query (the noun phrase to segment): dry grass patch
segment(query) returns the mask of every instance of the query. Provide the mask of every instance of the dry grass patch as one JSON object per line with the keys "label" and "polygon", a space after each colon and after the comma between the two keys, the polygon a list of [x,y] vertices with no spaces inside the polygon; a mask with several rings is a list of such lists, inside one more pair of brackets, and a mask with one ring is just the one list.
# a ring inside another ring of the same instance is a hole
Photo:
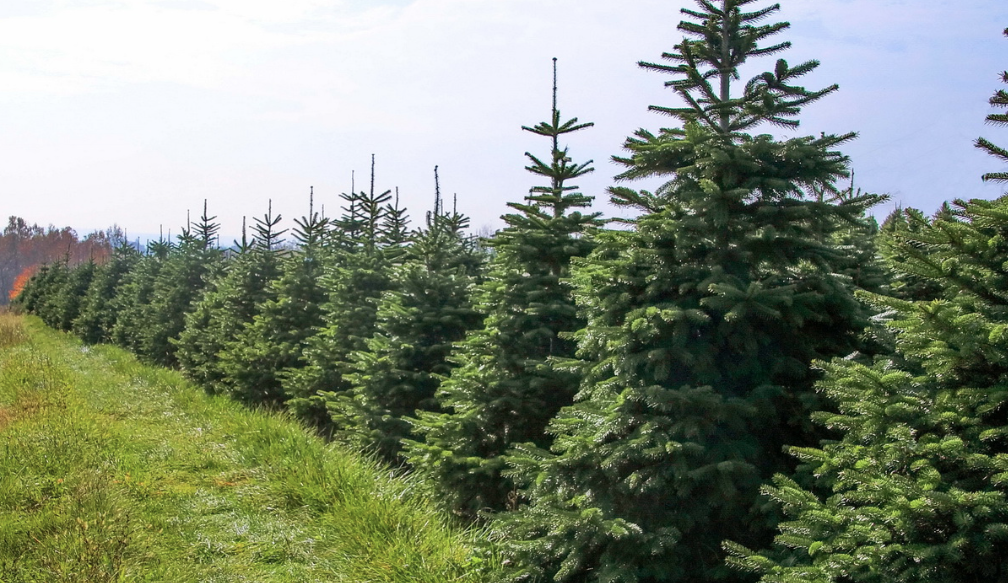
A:
{"label": "dry grass patch", "polygon": [[7,311],[0,311],[0,348],[7,348],[27,341],[27,335],[24,329],[22,318]]}

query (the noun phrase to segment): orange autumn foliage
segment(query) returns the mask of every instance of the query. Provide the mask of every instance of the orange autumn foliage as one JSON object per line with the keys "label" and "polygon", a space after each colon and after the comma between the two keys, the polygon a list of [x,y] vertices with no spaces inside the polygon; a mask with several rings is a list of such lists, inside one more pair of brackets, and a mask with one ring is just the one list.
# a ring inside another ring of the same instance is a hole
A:
{"label": "orange autumn foliage", "polygon": [[112,250],[123,238],[122,230],[114,226],[107,231],[96,231],[82,238],[70,227],[57,228],[51,225],[47,227],[27,223],[24,219],[12,216],[0,234],[0,305],[6,304],[9,298],[16,297],[24,286],[24,281],[15,282],[23,278],[25,272],[46,263],[61,261],[71,267],[87,261],[102,263],[111,255]]}
{"label": "orange autumn foliage", "polygon": [[12,301],[21,293],[30,279],[38,270],[38,265],[30,266],[24,269],[15,279],[13,283],[12,288],[9,293],[9,300]]}

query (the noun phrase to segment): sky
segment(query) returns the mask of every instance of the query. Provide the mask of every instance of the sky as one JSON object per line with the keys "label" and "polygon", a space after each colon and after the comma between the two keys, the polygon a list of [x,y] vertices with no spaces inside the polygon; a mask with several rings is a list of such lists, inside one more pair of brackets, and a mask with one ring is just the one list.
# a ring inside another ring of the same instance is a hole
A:
{"label": "sky", "polygon": [[[553,56],[558,59],[560,114],[596,125],[566,138],[574,162],[594,160],[595,171],[577,182],[608,217],[622,212],[608,205],[606,192],[619,168],[609,160],[636,129],[668,126],[671,120],[647,111],[648,106],[678,103],[661,75],[638,68],[637,61],[655,61],[679,41],[680,8],[694,6],[691,0],[76,0],[3,0],[0,4],[0,213],[44,225],[71,226],[81,234],[119,224],[132,236],[175,233],[207,203],[210,215],[217,215],[225,241],[238,236],[243,217],[263,216],[271,202],[288,227],[308,210],[309,189],[329,216],[339,214],[339,193],[369,188],[371,155],[375,156],[376,189],[398,191],[416,226],[434,203],[434,167],[438,165],[441,190],[480,232],[500,228],[507,201],[519,201],[540,181],[526,171],[525,152],[547,156],[550,141],[521,130],[550,116]],[[856,131],[859,138],[841,148],[851,159],[858,188],[892,197],[874,212],[882,218],[896,205],[933,212],[944,200],[1000,197],[1006,187],[980,181],[981,173],[1006,169],[972,145],[979,135],[1008,146],[1008,130],[985,125],[990,99],[1008,65],[1008,3],[1003,0],[783,0],[779,18],[792,26],[776,38],[794,43],[782,56],[792,64],[816,58],[822,65],[803,80],[810,90],[838,83],[840,91],[804,109],[797,132],[764,129],[785,136]],[[770,70],[771,59],[750,66]]]}

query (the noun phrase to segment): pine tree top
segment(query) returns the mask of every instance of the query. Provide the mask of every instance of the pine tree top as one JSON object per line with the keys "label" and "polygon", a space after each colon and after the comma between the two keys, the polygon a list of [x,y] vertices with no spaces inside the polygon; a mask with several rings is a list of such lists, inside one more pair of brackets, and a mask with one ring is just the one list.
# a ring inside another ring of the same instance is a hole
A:
{"label": "pine tree top", "polygon": [[758,0],[722,0],[718,3],[707,0],[695,0],[700,10],[681,9],[686,17],[677,27],[686,35],[673,52],[663,53],[662,58],[672,64],[640,62],[642,68],[670,74],[678,78],[666,82],[666,86],[675,90],[687,103],[687,107],[650,106],[651,110],[676,117],[687,123],[697,122],[724,136],[746,131],[764,122],[784,127],[798,127],[797,117],[803,105],[813,102],[838,89],[835,84],[820,90],[811,91],[793,83],[819,66],[819,61],[810,60],[792,68],[784,59],[778,59],[772,71],[761,73],[747,82],[741,95],[732,95],[732,83],[740,79],[739,68],[752,57],[771,56],[792,46],[790,42],[763,44],[766,40],[791,26],[788,22],[763,23],[781,7],[777,4],[750,12],[743,12],[743,8]]}
{"label": "pine tree top", "polygon": [[272,251],[283,242],[282,236],[289,230],[285,229],[278,230],[277,227],[282,219],[282,215],[278,214],[274,216],[272,212],[272,200],[270,199],[267,213],[262,217],[254,217],[254,223],[253,230],[255,234],[253,244],[267,251]]}
{"label": "pine tree top", "polygon": [[[676,118],[682,125],[653,132],[641,128],[624,143],[629,156],[613,156],[614,161],[628,168],[616,177],[618,181],[658,176],[673,176],[654,193],[618,187],[609,190],[613,203],[652,213],[676,200],[698,212],[700,207],[711,210],[720,203],[719,214],[760,200],[775,205],[787,200],[813,202],[836,198],[838,181],[849,176],[849,159],[835,148],[857,136],[853,133],[797,137],[780,140],[769,134],[755,134],[751,131],[764,124],[788,128],[798,127],[801,108],[839,89],[836,84],[812,91],[798,84],[798,79],[818,68],[819,62],[811,59],[793,67],[782,57],[770,69],[742,83],[740,69],[753,58],[775,55],[791,47],[789,42],[772,43],[769,39],[789,27],[787,22],[770,22],[770,17],[780,9],[778,4],[746,12],[742,10],[758,0],[695,0],[700,10],[682,9],[687,18],[678,24],[685,37],[671,52],[662,53],[664,63],[640,62],[642,68],[672,75],[666,83],[686,104],[678,107],[652,106],[648,109]],[[831,213],[840,208],[857,209],[844,213],[852,215],[867,204],[867,200],[846,200],[826,210]]]}
{"label": "pine tree top", "polygon": [[313,186],[310,190],[309,211],[307,215],[294,219],[295,225],[292,233],[293,237],[302,248],[314,249],[321,245],[329,229],[330,221],[314,209],[314,203]]}
{"label": "pine tree top", "polygon": [[580,122],[576,117],[563,121],[558,107],[557,68],[557,59],[553,58],[553,73],[552,107],[550,119],[531,126],[522,126],[523,130],[551,139],[551,148],[549,158],[545,160],[529,152],[524,153],[531,163],[525,169],[533,174],[549,179],[549,185],[532,186],[523,203],[512,202],[507,205],[519,213],[509,213],[503,217],[510,227],[499,234],[490,244],[497,247],[506,246],[513,233],[508,230],[548,231],[552,220],[555,228],[565,231],[569,235],[601,224],[600,213],[571,213],[571,209],[590,208],[593,197],[583,195],[570,181],[594,171],[592,159],[582,163],[572,162],[567,146],[561,147],[559,137],[594,126],[592,122]]}
{"label": "pine tree top", "polygon": [[[975,143],[976,147],[987,152],[1004,163],[1008,163],[1008,150],[996,145],[980,136]],[[994,108],[1008,109],[1008,90],[1000,89],[989,99],[990,106]],[[1008,126],[1008,111],[1004,113],[992,113],[986,117],[986,122],[996,126]],[[981,176],[984,181],[1008,182],[1008,171],[986,173]],[[1002,82],[1008,85],[1008,70],[1001,73]],[[1008,28],[1003,33],[1008,37]]]}

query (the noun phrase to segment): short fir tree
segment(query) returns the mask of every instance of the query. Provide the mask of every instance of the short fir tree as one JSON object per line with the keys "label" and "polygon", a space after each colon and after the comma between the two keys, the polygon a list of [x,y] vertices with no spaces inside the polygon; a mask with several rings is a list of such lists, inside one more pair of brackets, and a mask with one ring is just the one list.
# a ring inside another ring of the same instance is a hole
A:
{"label": "short fir tree", "polygon": [[[378,297],[390,286],[390,263],[383,240],[384,219],[391,197],[391,191],[375,192],[374,161],[372,156],[371,189],[342,196],[346,202],[344,213],[329,237],[333,260],[327,265],[322,277],[322,284],[328,295],[321,307],[324,323],[307,340],[304,352],[305,366],[286,375],[283,384],[288,406],[298,417],[328,433],[334,428],[326,404],[351,388],[344,376],[351,372],[350,356],[353,352],[365,349],[367,340],[373,335],[376,321]],[[398,246],[392,246],[393,250],[398,254]]]}
{"label": "short fir tree", "polygon": [[82,301],[80,314],[73,324],[72,331],[89,345],[111,341],[112,328],[116,318],[113,301],[126,275],[133,267],[139,257],[139,251],[123,239],[115,247],[109,261],[97,268],[91,283]]}
{"label": "short fir tree", "polygon": [[280,274],[279,246],[285,231],[276,228],[282,217],[273,214],[271,201],[269,211],[262,217],[254,220],[252,241],[247,240],[244,225],[242,241],[234,244],[235,254],[226,263],[220,276],[210,284],[191,312],[186,317],[186,325],[177,342],[180,367],[186,375],[211,393],[231,393],[230,380],[222,365],[221,354],[236,338],[245,325],[249,325],[260,308],[273,297],[269,286]]}
{"label": "short fir tree", "polygon": [[66,287],[72,270],[68,263],[69,258],[65,257],[48,264],[47,268],[34,280],[38,295],[34,297],[29,296],[29,301],[33,307],[33,312],[38,315],[47,326],[59,329],[61,317],[61,294]]}
{"label": "short fir tree", "polygon": [[219,227],[214,218],[208,215],[205,201],[203,212],[198,221],[193,221],[183,229],[177,243],[166,256],[162,266],[155,277],[149,301],[142,309],[143,321],[140,330],[140,356],[153,363],[171,367],[177,366],[178,362],[176,355],[178,338],[185,326],[185,316],[194,309],[195,302],[202,296],[207,285],[218,273],[222,263],[223,253],[217,244],[216,237]]}
{"label": "short fir tree", "polygon": [[138,259],[133,267],[125,276],[112,301],[113,310],[116,315],[111,334],[112,342],[136,354],[141,354],[143,328],[146,322],[145,309],[149,305],[154,289],[154,282],[173,246],[170,241],[161,236],[157,241],[148,242],[144,254]]}
{"label": "short fir tree", "polygon": [[53,320],[55,328],[68,332],[72,330],[73,323],[80,314],[84,298],[97,270],[97,264],[91,259],[70,269],[65,282],[59,292],[53,299],[54,316]]}
{"label": "short fir tree", "polygon": [[48,282],[53,276],[52,272],[53,264],[49,263],[39,267],[36,272],[32,275],[22,291],[15,299],[12,305],[17,308],[23,310],[28,313],[37,314],[43,300],[44,292],[48,287]]}
{"label": "short fir tree", "polygon": [[418,411],[438,411],[434,394],[453,366],[447,359],[453,344],[482,322],[482,315],[472,307],[472,290],[482,268],[482,254],[464,232],[469,220],[454,211],[450,214],[428,213],[425,227],[412,235],[401,265],[393,267],[391,288],[383,293],[379,302],[375,334],[366,342],[366,349],[351,354],[351,371],[346,377],[352,388],[344,393],[334,394],[327,404],[339,437],[363,450],[376,452],[388,463],[401,464],[401,441],[412,436],[410,426],[405,418],[415,416]]}
{"label": "short fir tree", "polygon": [[327,294],[320,281],[330,255],[323,244],[328,235],[329,221],[316,211],[312,199],[307,216],[296,219],[292,235],[298,246],[281,263],[281,275],[270,283],[266,291],[266,301],[256,308],[252,321],[245,324],[234,340],[221,353],[221,369],[228,379],[227,387],[232,397],[249,404],[277,407],[286,402],[287,397],[282,388],[282,378],[305,366],[303,351],[309,337],[317,332],[323,321],[321,308]]}

